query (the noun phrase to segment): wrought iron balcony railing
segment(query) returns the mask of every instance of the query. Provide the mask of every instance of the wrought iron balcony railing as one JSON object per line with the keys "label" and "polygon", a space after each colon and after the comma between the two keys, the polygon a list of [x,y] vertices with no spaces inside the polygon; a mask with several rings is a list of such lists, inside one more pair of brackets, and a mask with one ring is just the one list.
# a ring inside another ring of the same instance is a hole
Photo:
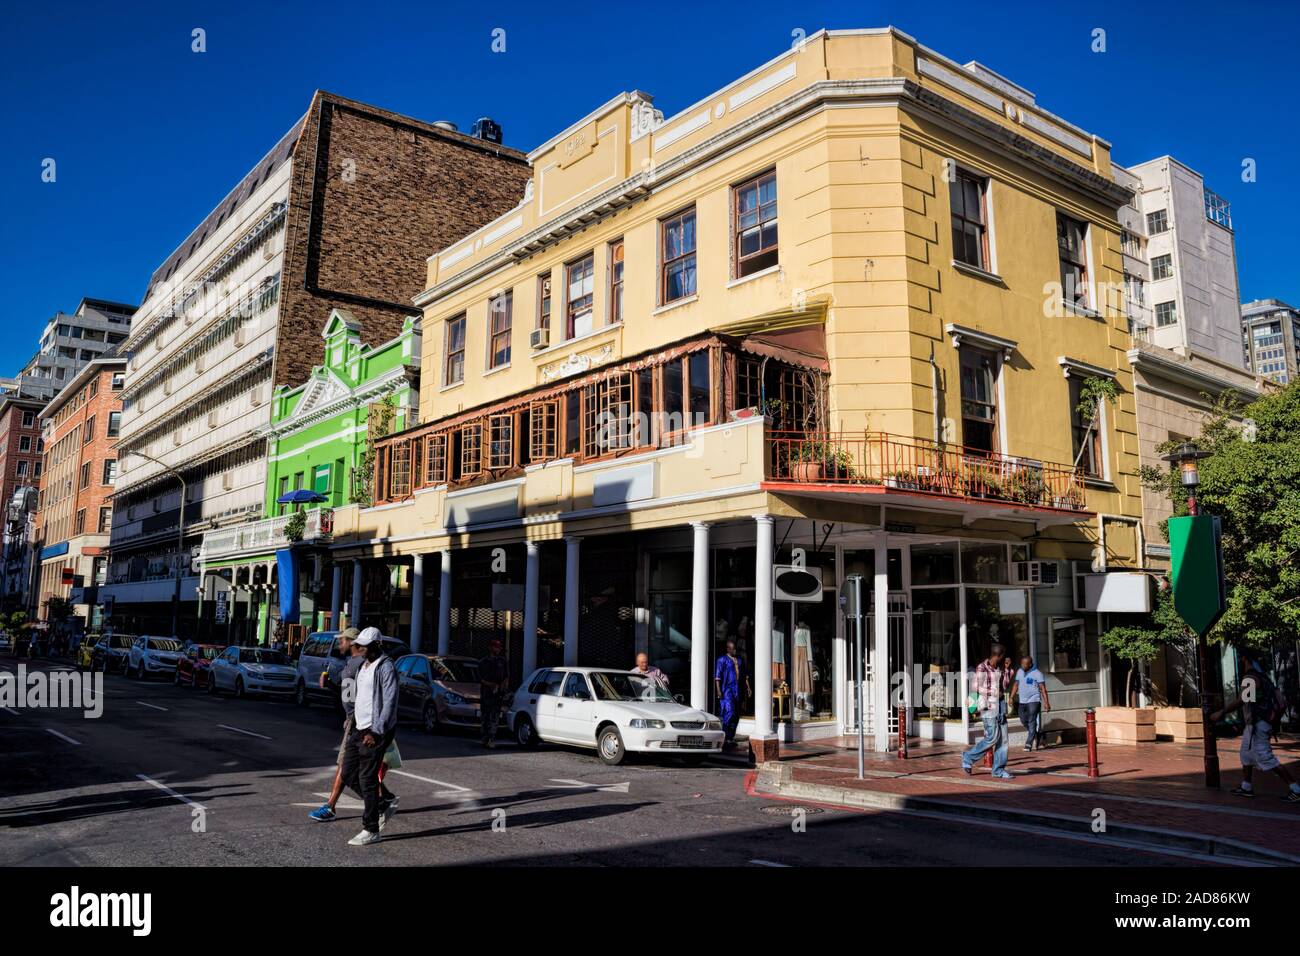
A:
{"label": "wrought iron balcony railing", "polygon": [[[294,519],[294,514],[287,514],[205,533],[200,556],[206,561],[253,551],[270,551],[291,546],[296,540],[291,540],[286,533],[286,529]],[[332,538],[333,513],[330,508],[304,511],[303,527],[300,542],[327,542]]]}
{"label": "wrought iron balcony railing", "polygon": [[1061,464],[999,455],[879,432],[836,432],[817,434],[790,432],[768,432],[767,480],[778,483],[876,487],[943,496],[1011,502],[1033,506],[1079,511],[1086,507],[1082,469]]}

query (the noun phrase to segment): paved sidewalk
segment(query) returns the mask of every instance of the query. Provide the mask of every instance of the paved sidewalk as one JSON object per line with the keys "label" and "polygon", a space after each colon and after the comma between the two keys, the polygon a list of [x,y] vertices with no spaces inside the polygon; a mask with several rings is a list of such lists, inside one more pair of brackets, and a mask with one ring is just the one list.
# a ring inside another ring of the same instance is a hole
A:
{"label": "paved sidewalk", "polygon": [[[1204,787],[1202,747],[1170,743],[1099,746],[1100,778],[1088,778],[1086,746],[1063,745],[1027,754],[1017,747],[1010,752],[1008,767],[1016,776],[1010,781],[995,780],[981,762],[969,778],[960,770],[960,747],[943,745],[914,748],[906,761],[891,755],[869,754],[865,781],[856,777],[856,752],[833,746],[797,745],[783,747],[781,761],[761,765],[756,789],[770,794],[848,806],[929,810],[1091,834],[1099,809],[1105,812],[1106,833],[1112,837],[1217,856],[1300,865],[1300,805],[1283,803],[1284,786],[1273,773],[1255,774],[1256,798],[1233,797],[1228,791],[1241,780],[1236,739],[1223,739],[1218,746],[1222,784],[1218,791]],[[1295,775],[1300,776],[1300,740],[1285,738],[1274,750]]]}

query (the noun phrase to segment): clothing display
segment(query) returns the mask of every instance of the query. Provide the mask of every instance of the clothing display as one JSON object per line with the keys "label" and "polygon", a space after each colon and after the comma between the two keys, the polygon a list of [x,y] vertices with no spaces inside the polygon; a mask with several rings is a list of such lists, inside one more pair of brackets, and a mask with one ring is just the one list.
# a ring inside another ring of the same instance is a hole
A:
{"label": "clothing display", "polygon": [[811,630],[805,626],[801,625],[794,629],[793,688],[797,697],[811,695],[814,690],[814,667],[811,646]]}

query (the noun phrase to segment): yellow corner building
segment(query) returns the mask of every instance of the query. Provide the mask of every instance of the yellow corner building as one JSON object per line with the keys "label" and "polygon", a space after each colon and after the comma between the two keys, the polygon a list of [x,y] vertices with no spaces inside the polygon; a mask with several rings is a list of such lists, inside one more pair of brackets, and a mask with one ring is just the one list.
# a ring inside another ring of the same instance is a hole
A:
{"label": "yellow corner building", "polygon": [[[963,704],[968,673],[997,640],[1016,658],[1031,654],[1049,679],[1048,734],[1076,732],[1086,708],[1111,702],[1110,670],[1096,642],[1107,612],[1141,606],[1141,488],[1117,212],[1132,196],[1112,175],[1109,143],[1042,108],[1027,89],[974,63],[960,65],[891,28],[820,32],[669,118],[642,92],[621,93],[529,153],[533,176],[517,208],[428,259],[419,425],[374,441],[373,503],[336,511],[334,561],[350,567],[350,601],[335,587],[333,616],[377,624],[429,652],[482,655],[491,636],[506,639],[515,683],[539,667],[570,663],[626,667],[644,650],[686,702],[715,709],[714,666],[732,640],[750,684],[739,729],[761,760],[786,742],[857,734],[860,719],[877,750],[893,747],[900,718],[913,737],[967,741],[976,729]],[[856,713],[855,622],[841,614],[841,588],[862,583],[866,707]]]}

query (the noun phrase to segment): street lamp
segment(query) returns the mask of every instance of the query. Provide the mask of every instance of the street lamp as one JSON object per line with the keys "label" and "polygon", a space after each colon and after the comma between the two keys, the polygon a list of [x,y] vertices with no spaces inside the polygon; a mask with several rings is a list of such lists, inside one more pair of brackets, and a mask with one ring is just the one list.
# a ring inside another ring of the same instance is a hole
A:
{"label": "street lamp", "polygon": [[[1206,787],[1217,789],[1220,785],[1220,771],[1217,753],[1217,747],[1210,718],[1210,704],[1207,692],[1208,678],[1208,648],[1205,633],[1199,633],[1197,641],[1199,679],[1203,727],[1204,772]],[[1188,495],[1188,514],[1196,517],[1199,512],[1196,496],[1199,480],[1198,462],[1210,456],[1210,452],[1201,450],[1192,441],[1184,441],[1168,455],[1161,457],[1178,469],[1180,481]]]}
{"label": "street lamp", "polygon": [[187,484],[179,471],[148,454],[134,449],[127,452],[153,463],[172,476],[180,483],[181,491],[178,513],[177,555],[174,586],[172,601],[172,617],[171,636],[179,639],[179,619],[181,584],[183,573],[183,549],[185,518],[184,512],[187,495]]}

